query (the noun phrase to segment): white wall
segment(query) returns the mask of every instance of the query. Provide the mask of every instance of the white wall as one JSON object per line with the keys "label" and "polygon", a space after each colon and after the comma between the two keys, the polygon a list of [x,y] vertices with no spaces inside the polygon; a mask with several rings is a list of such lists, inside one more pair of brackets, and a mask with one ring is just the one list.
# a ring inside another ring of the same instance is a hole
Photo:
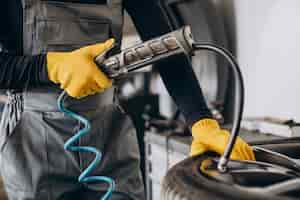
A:
{"label": "white wall", "polygon": [[237,53],[245,80],[246,95],[245,110],[245,116],[267,116],[294,118],[300,121],[300,39],[300,0],[234,0],[236,20]]}
{"label": "white wall", "polygon": [[[245,107],[245,116],[270,116],[277,117],[294,118],[300,121],[300,0],[214,0],[218,3],[223,4],[226,17],[231,19],[235,16],[235,22],[231,20],[226,24],[232,37],[236,37],[238,59],[245,79],[246,96]],[[162,103],[163,107],[162,112],[168,116],[170,112],[171,106],[164,106],[170,103]],[[155,88],[160,91],[167,91],[163,88],[163,84],[158,84]],[[163,92],[167,99],[168,93]],[[235,25],[236,30],[233,30]],[[232,5],[234,8],[232,12]],[[135,37],[131,42],[136,39]]]}

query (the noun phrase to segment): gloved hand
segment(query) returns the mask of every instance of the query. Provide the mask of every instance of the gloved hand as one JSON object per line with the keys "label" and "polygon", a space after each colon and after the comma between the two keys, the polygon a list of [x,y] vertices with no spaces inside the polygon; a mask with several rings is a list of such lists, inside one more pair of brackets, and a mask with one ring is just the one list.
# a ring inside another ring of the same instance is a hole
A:
{"label": "gloved hand", "polygon": [[47,57],[47,64],[48,76],[50,80],[57,84],[60,84],[60,87],[66,91],[71,97],[79,98],[94,94],[98,92],[101,92],[108,88],[112,86],[112,81],[108,79],[106,75],[102,72],[94,62],[94,58],[98,55],[107,51],[112,48],[114,43],[114,39],[110,39],[103,43],[88,46],[69,52],[48,52]]}
{"label": "gloved hand", "polygon": [[[191,153],[190,151],[191,156],[199,155],[208,151],[212,151],[219,154],[223,154],[228,142],[230,134],[227,130],[220,129],[218,122],[212,119],[204,119],[195,123],[192,128],[193,141],[191,147]],[[245,141],[238,137],[234,146],[233,150],[231,154],[230,159],[235,160],[256,160],[252,149]]]}

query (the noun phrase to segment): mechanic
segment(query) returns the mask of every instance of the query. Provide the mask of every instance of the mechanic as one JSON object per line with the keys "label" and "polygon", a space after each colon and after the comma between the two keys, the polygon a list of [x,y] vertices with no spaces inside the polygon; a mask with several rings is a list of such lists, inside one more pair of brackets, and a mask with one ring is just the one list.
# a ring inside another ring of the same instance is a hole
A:
{"label": "mechanic", "polygon": [[[77,121],[69,118],[60,113],[56,104],[57,98],[63,89],[73,98],[69,98],[66,103],[67,107],[88,118],[92,124],[92,132],[80,141],[80,145],[90,145],[99,148],[104,154],[103,160],[95,174],[113,177],[116,182],[116,190],[127,193],[138,199],[144,199],[144,190],[139,167],[139,152],[134,128],[127,115],[122,112],[114,98],[114,87],[111,82],[98,68],[94,63],[94,57],[112,48],[114,44],[118,49],[121,45],[123,8],[127,10],[132,17],[143,39],[148,39],[158,34],[156,30],[158,26],[163,29],[165,21],[160,23],[161,14],[153,1],[129,0],[123,2],[119,0],[10,0],[0,2],[0,43],[1,47],[0,58],[0,89],[8,89],[8,102],[5,107],[1,124],[0,144],[1,158],[0,164],[1,172],[9,199],[13,200],[46,199],[56,199],[64,193],[79,189],[84,186],[78,184],[77,178],[81,170],[88,166],[89,162],[93,159],[93,155],[66,152],[63,147],[65,141],[81,128]],[[229,134],[226,130],[222,130],[212,116],[206,104],[196,78],[191,67],[183,67],[187,65],[180,67],[172,67],[172,74],[167,67],[157,67],[167,88],[184,115],[188,124],[191,128],[194,139],[191,148],[191,154],[196,155],[209,151],[223,153]],[[251,148],[240,137],[236,144],[231,158],[245,160],[255,159]],[[106,185],[100,187],[105,192]]]}

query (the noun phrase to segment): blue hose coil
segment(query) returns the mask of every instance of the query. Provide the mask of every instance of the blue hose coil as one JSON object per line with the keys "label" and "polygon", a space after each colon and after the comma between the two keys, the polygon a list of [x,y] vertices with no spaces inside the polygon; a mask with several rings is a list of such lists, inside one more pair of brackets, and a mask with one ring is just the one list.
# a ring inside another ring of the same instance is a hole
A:
{"label": "blue hose coil", "polygon": [[82,152],[93,153],[95,154],[95,158],[87,168],[82,172],[78,178],[79,183],[88,183],[103,182],[108,183],[109,187],[107,191],[103,197],[102,196],[101,200],[108,200],[112,194],[115,188],[115,184],[114,180],[108,177],[104,176],[89,176],[98,165],[101,161],[102,157],[102,153],[97,149],[93,147],[87,146],[75,146],[75,142],[76,142],[82,137],[89,133],[91,129],[91,125],[89,121],[85,118],[69,110],[64,107],[64,101],[67,97],[68,96],[66,92],[65,91],[60,94],[60,95],[57,101],[57,104],[60,111],[64,113],[68,116],[79,121],[80,122],[84,125],[84,128],[79,130],[79,131],[64,144],[64,149],[69,151],[78,152]]}

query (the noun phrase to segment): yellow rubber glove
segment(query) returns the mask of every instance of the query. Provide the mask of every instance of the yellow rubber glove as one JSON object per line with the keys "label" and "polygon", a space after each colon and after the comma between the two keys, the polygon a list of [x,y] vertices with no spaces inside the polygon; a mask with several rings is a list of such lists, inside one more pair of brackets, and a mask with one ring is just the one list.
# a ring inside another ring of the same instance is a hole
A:
{"label": "yellow rubber glove", "polygon": [[47,66],[49,79],[55,83],[60,84],[60,88],[65,90],[69,95],[76,98],[80,98],[100,92],[112,86],[112,81],[108,79],[104,73],[100,71],[99,67],[94,63],[94,58],[98,55],[107,51],[113,47],[114,43],[114,39],[110,39],[103,43],[88,46],[69,52],[48,52],[47,57]]}
{"label": "yellow rubber glove", "polygon": [[[220,129],[218,122],[212,119],[204,119],[195,123],[192,128],[193,141],[191,147],[191,153],[190,151],[191,156],[199,155],[204,153],[208,151],[212,151],[219,154],[223,154],[227,145],[230,135],[229,131]],[[230,159],[235,160],[256,160],[252,149],[242,138],[238,137],[234,146],[233,150],[231,154]]]}

